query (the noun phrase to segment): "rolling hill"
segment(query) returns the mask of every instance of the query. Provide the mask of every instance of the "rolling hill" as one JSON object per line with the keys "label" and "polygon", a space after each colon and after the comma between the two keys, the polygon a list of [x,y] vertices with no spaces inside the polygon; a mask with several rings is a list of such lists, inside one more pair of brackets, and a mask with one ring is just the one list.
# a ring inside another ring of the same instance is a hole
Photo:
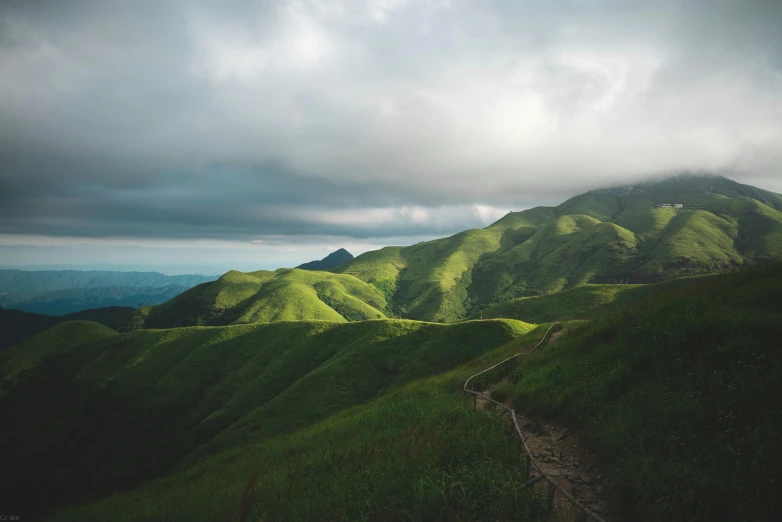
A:
{"label": "rolling hill", "polygon": [[127,307],[107,307],[103,308],[86,310],[61,316],[50,316],[0,308],[0,349],[15,345],[62,322],[71,321],[88,321],[101,324],[113,329],[121,319],[130,313],[135,309]]}
{"label": "rolling hill", "polygon": [[[162,328],[197,325],[221,325],[282,320],[357,320],[391,317],[449,323],[478,315],[481,310],[520,298],[542,296],[586,285],[601,285],[605,294],[623,295],[625,290],[604,285],[649,284],[689,276],[731,271],[743,266],[782,259],[782,196],[737,183],[722,177],[683,176],[629,187],[593,191],[571,199],[557,207],[540,207],[511,213],[484,229],[468,230],[446,238],[404,247],[388,247],[363,254],[327,272],[284,269],[246,273],[231,271],[217,281],[201,285],[164,304],[139,311],[123,328]],[[600,291],[593,287],[571,297],[597,296]],[[666,204],[682,204],[683,208],[661,207]],[[640,289],[626,295],[644,295]]]}
{"label": "rolling hill", "polygon": [[[14,428],[0,431],[0,444],[18,449],[5,457],[16,473],[0,475],[0,501],[6,506],[34,505],[57,521],[127,521],[248,519],[447,520],[548,520],[541,497],[520,487],[524,480],[517,445],[508,441],[507,421],[491,411],[473,411],[458,392],[467,376],[536,345],[545,328],[510,320],[470,321],[446,325],[400,320],[347,323],[301,321],[117,333],[93,323],[66,322],[0,355],[0,422]],[[774,390],[782,384],[782,353],[777,348],[782,329],[782,264],[773,264],[665,287],[594,320],[566,323],[563,334],[525,358],[482,376],[480,386],[503,379],[508,399],[533,418],[558,417],[600,454],[626,521],[743,520],[757,522],[777,519],[780,484],[773,480],[782,461],[778,439],[782,422]],[[73,506],[52,514],[54,507]]]}
{"label": "rolling hill", "polygon": [[377,289],[353,276],[295,269],[279,269],[275,271],[260,271],[249,273],[234,271],[228,272],[216,281],[199,285],[163,304],[157,306],[140,308],[118,327],[122,330],[130,330],[140,328],[166,328],[202,325],[217,326],[248,323],[303,320],[324,320],[340,322],[385,318],[386,300]]}
{"label": "rolling hill", "polygon": [[[175,469],[184,469],[214,454],[229,455],[234,449],[293,433],[327,417],[393,392],[407,383],[450,370],[531,331],[532,326],[517,321],[501,320],[443,325],[402,320],[343,323],[324,321],[281,322],[210,328],[198,327],[118,333],[94,322],[64,322],[19,345],[0,352],[0,423],[12,423],[15,429],[1,430],[0,445],[17,449],[6,456],[5,464],[18,472],[0,477],[0,503],[28,515],[33,505],[43,510],[94,499],[118,490],[130,488]],[[214,511],[202,513],[201,519],[215,519]]]}
{"label": "rolling hill", "polygon": [[[515,298],[547,294],[588,284],[651,283],[686,276],[729,271],[745,265],[782,259],[782,196],[717,176],[683,176],[633,186],[593,191],[573,198],[556,207],[539,207],[509,214],[485,229],[465,231],[450,237],[406,247],[389,247],[366,253],[334,270],[368,282],[385,294],[390,313],[402,317],[447,322],[464,318],[492,305]],[[664,204],[681,204],[685,208],[663,208]]]}
{"label": "rolling hill", "polygon": [[296,268],[307,270],[329,270],[354,259],[354,256],[349,252],[343,248],[340,249],[330,254],[324,258],[318,261],[313,261],[300,265]]}

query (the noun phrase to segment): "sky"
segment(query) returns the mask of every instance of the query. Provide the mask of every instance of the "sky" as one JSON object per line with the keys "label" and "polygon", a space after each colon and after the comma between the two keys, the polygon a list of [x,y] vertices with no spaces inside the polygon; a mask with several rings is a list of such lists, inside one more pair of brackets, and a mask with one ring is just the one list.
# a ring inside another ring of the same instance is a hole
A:
{"label": "sky", "polygon": [[709,172],[782,193],[782,3],[775,0],[616,0],[604,1],[448,0],[110,1],[7,0],[0,2],[0,266],[101,266],[209,273],[294,266],[343,247],[355,254],[389,245],[405,245],[487,225],[509,211],[559,203],[586,190],[681,172]]}

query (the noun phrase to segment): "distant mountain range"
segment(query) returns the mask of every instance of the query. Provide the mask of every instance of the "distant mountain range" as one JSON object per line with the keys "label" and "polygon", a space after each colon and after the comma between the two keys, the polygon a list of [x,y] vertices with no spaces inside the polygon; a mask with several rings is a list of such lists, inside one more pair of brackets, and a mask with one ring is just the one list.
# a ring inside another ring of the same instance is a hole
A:
{"label": "distant mountain range", "polygon": [[334,252],[333,252],[324,258],[320,260],[313,261],[300,265],[296,268],[315,271],[320,270],[329,270],[354,259],[354,256],[349,252],[343,248],[341,248]]}
{"label": "distant mountain range", "polygon": [[89,309],[113,306],[137,307],[142,304],[151,305],[165,302],[193,286],[208,281],[215,280],[214,276],[192,275],[168,276],[155,272],[82,271],[72,270],[50,271],[0,270],[0,306],[35,313],[51,315],[61,315]]}
{"label": "distant mountain range", "polygon": [[684,276],[730,271],[745,265],[782,259],[782,196],[716,176],[680,176],[661,181],[593,191],[573,198],[556,207],[539,207],[509,214],[485,229],[465,231],[450,237],[406,247],[389,247],[363,254],[331,270],[337,274],[291,270],[249,273],[230,272],[213,283],[202,284],[166,304],[140,311],[134,327],[165,327],[311,319],[352,320],[388,316],[440,322],[459,321],[495,304],[517,298],[544,295],[588,284],[654,283]]}
{"label": "distant mountain range", "polygon": [[170,276],[155,272],[90,271],[68,270],[36,271],[17,270],[0,270],[0,293],[11,293],[32,292],[37,293],[76,288],[135,287],[160,287],[172,285],[177,285],[189,288],[198,284],[216,279],[216,276],[208,276],[191,274]]}
{"label": "distant mountain range", "polygon": [[51,315],[63,315],[93,308],[99,308],[111,306],[130,307],[136,308],[143,305],[153,305],[165,302],[186,291],[188,287],[177,285],[170,285],[161,287],[150,286],[134,287],[75,288],[39,293],[10,293],[0,296],[0,306],[32,313]]}

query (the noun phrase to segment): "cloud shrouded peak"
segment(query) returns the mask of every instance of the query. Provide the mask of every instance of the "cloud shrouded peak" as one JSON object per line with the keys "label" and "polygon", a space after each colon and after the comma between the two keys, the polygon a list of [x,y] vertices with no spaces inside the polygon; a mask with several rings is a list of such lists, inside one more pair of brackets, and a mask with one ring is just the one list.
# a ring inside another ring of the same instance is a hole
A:
{"label": "cloud shrouded peak", "polygon": [[372,237],[443,233],[485,224],[510,209],[555,202],[592,187],[685,170],[724,171],[736,179],[781,192],[782,123],[782,4],[774,1],[545,2],[373,0],[174,2],[5,2],[0,9],[0,234],[246,239],[265,234],[295,236],[309,234]]}

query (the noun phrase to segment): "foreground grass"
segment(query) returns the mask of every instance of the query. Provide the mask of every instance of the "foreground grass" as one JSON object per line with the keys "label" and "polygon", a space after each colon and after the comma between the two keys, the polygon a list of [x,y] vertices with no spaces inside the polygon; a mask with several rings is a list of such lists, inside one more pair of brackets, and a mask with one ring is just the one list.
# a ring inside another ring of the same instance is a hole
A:
{"label": "foreground grass", "polygon": [[413,384],[370,405],[357,408],[298,433],[218,457],[180,475],[156,481],[135,492],[116,496],[91,506],[73,509],[51,518],[60,521],[239,520],[243,490],[248,482],[253,484],[247,505],[248,520],[546,520],[543,502],[530,491],[518,489],[523,482],[522,468],[516,446],[507,442],[507,422],[499,417],[472,412],[460,398],[447,394],[436,381]]}
{"label": "foreground grass", "polygon": [[513,520],[536,521],[548,520],[543,499],[531,490],[521,490],[523,468],[517,444],[508,443],[508,421],[491,412],[475,412],[459,391],[467,376],[537,342],[543,330],[539,329],[449,372],[410,383],[370,403],[351,408],[307,428],[285,436],[223,452],[179,474],[148,483],[136,491],[113,496],[94,504],[59,512],[51,520],[74,521],[240,520],[242,513],[250,520]]}
{"label": "foreground grass", "polygon": [[4,380],[0,380],[0,423],[14,428],[0,431],[0,445],[16,449],[6,457],[6,465],[18,473],[0,476],[0,504],[18,506],[24,514],[33,507],[42,510],[93,500],[119,490],[131,488],[175,469],[182,470],[215,454],[292,433],[346,409],[381,397],[408,383],[449,370],[508,343],[532,329],[532,325],[510,320],[479,321],[448,325],[399,320],[346,323],[318,322],[282,322],[222,327],[196,327],[167,330],[143,330],[120,334],[94,323],[66,323],[0,355]]}
{"label": "foreground grass", "polygon": [[775,479],[782,464],[782,446],[778,443],[782,427],[782,413],[775,390],[782,389],[782,266],[776,265],[706,279],[689,289],[672,289],[615,314],[591,322],[571,325],[556,343],[521,361],[513,374],[513,401],[521,408],[537,415],[559,418],[580,427],[603,455],[627,508],[629,520],[703,521],[716,520],[771,521],[782,516],[782,484]]}

